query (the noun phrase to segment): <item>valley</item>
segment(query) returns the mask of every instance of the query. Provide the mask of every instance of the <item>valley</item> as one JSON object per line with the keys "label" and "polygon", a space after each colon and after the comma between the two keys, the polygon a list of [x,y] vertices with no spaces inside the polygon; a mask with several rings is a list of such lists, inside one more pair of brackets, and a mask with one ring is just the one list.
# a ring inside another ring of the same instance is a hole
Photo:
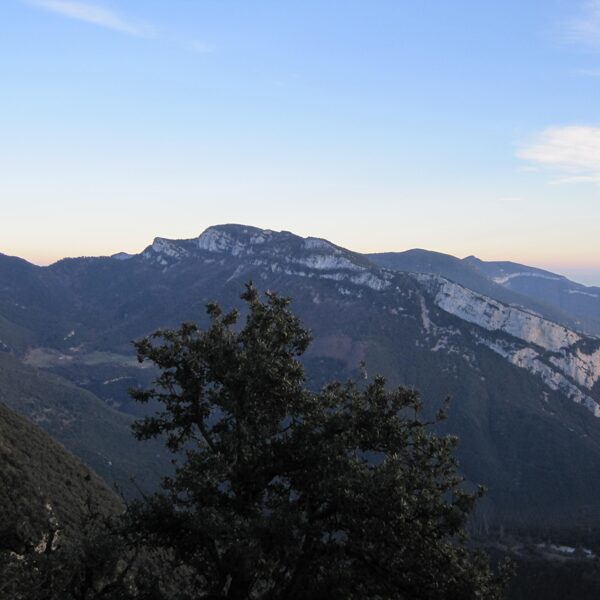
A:
{"label": "valley", "polygon": [[[0,257],[0,308],[5,377],[9,363],[31,375],[11,377],[9,405],[34,419],[110,480],[114,470],[138,477],[142,463],[155,474],[142,476],[149,481],[168,471],[146,444],[127,439],[128,422],[152,409],[132,403],[127,389],[151,382],[153,371],[137,363],[131,342],[157,329],[176,326],[185,321],[207,322],[204,306],[215,299],[226,309],[240,307],[238,297],[244,283],[252,279],[261,290],[271,289],[293,298],[293,309],[311,329],[314,341],[304,360],[313,390],[333,379],[361,378],[363,361],[369,377],[381,372],[392,385],[414,386],[424,394],[426,411],[433,415],[448,395],[452,398],[450,417],[443,429],[460,437],[458,455],[462,471],[472,483],[483,483],[490,491],[479,509],[483,520],[519,526],[523,523],[551,524],[557,528],[586,527],[600,520],[600,419],[600,339],[572,325],[579,318],[557,306],[542,307],[536,298],[515,292],[479,274],[471,289],[465,275],[451,279],[453,273],[413,263],[408,270],[378,266],[373,257],[357,254],[323,240],[239,225],[209,227],[200,237],[184,241],[158,238],[139,255],[69,259],[41,268],[10,257]],[[38,380],[69,388],[80,399],[69,404],[55,395],[56,409],[42,405],[47,399],[25,387]],[[83,433],[88,427],[96,430],[103,421],[112,434]],[[81,408],[94,405],[94,417]],[[109,457],[102,444],[117,452]]]}

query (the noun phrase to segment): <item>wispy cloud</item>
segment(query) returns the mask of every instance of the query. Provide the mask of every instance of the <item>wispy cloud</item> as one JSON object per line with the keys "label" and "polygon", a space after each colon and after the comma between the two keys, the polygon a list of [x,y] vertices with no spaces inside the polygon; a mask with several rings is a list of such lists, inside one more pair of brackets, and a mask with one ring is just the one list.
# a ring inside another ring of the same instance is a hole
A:
{"label": "wispy cloud", "polygon": [[191,51],[195,53],[202,54],[210,54],[215,52],[215,47],[211,44],[201,41],[196,40],[192,40],[186,44],[187,48]]}
{"label": "wispy cloud", "polygon": [[576,183],[592,183],[600,185],[600,173],[596,174],[575,176],[561,177],[550,182],[553,185],[558,185]]}
{"label": "wispy cloud", "polygon": [[530,143],[524,145],[517,153],[517,157],[528,162],[565,174],[552,183],[571,183],[590,182],[600,184],[600,127],[582,126],[552,127],[538,134]]}
{"label": "wispy cloud", "polygon": [[118,14],[111,10],[100,5],[81,2],[74,0],[26,0],[27,4],[59,14],[65,17],[89,23],[98,26],[114,30],[129,35],[145,37],[153,34],[154,28],[149,25]]}
{"label": "wispy cloud", "polygon": [[600,68],[580,68],[575,70],[575,75],[580,76],[578,77],[596,78],[600,77]]}
{"label": "wispy cloud", "polygon": [[568,21],[566,27],[565,32],[567,40],[590,48],[600,50],[600,0],[586,0],[581,6],[580,13],[575,17]]}
{"label": "wispy cloud", "polygon": [[21,0],[26,4],[55,13],[64,17],[88,23],[116,31],[121,33],[138,37],[151,37],[164,43],[178,46],[182,49],[198,54],[212,54],[216,49],[214,45],[200,40],[183,38],[175,34],[171,34],[163,30],[158,30],[149,23],[127,17],[99,4],[94,4],[77,0]]}

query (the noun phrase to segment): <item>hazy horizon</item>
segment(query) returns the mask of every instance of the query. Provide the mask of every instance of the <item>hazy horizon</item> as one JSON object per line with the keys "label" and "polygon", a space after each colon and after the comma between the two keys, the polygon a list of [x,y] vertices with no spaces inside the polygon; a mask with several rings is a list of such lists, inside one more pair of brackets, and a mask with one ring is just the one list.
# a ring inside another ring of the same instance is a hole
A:
{"label": "hazy horizon", "polygon": [[[463,258],[473,255],[483,260],[519,262],[528,266],[544,269],[565,276],[578,283],[589,286],[600,286],[600,268],[594,269],[579,268],[566,265],[538,264],[530,264],[517,260],[513,260],[505,257],[485,258],[475,252],[456,257]],[[196,235],[180,237],[173,237],[161,235],[152,236],[140,247],[136,247],[124,245],[105,252],[99,252],[87,254],[79,254],[75,251],[49,260],[38,260],[24,256],[19,257],[39,266],[48,266],[64,258],[75,258],[87,256],[110,256],[122,252],[133,254],[141,253],[144,249],[150,245],[155,237],[160,237],[170,239],[189,239],[201,234],[203,230]],[[414,249],[417,247],[402,247],[377,250],[362,250],[342,244],[338,239],[324,238],[348,250],[364,253],[391,252],[401,252]],[[287,229],[293,233],[305,237],[322,237],[313,235],[309,232],[300,234],[299,232]],[[428,248],[419,248],[426,250],[456,256],[449,252]],[[247,223],[238,225],[244,225],[261,228],[258,224]],[[0,247],[0,253],[6,254]],[[213,224],[208,226],[220,225],[224,224]],[[276,230],[281,232],[281,228]]]}

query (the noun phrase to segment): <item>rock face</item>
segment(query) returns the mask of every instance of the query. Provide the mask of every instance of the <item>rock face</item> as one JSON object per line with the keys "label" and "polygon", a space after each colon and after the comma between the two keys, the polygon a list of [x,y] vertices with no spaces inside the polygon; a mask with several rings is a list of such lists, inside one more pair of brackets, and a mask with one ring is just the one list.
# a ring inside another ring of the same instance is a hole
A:
{"label": "rock face", "polygon": [[494,339],[482,332],[479,336],[480,342],[507,359],[513,364],[539,376],[550,389],[559,390],[572,400],[587,407],[595,417],[600,417],[600,405],[590,395],[600,376],[600,340],[586,338],[586,344],[582,344],[584,336],[556,323],[517,307],[504,304],[476,293],[437,275],[417,274],[416,278],[425,285],[433,296],[435,304],[447,312],[490,332],[501,332],[511,336],[512,340]]}
{"label": "rock face", "polygon": [[[486,484],[491,491],[485,508],[498,519],[565,523],[570,519],[600,524],[600,512],[591,510],[600,494],[600,421],[597,403],[600,399],[600,341],[563,321],[561,315],[506,288],[462,261],[447,256],[439,263],[473,283],[473,287],[436,274],[397,271],[321,239],[239,225],[211,226],[198,237],[186,240],[158,238],[139,255],[64,260],[44,269],[0,258],[0,281],[5,292],[0,298],[0,336],[13,360],[26,356],[29,364],[51,371],[92,392],[123,413],[140,410],[129,402],[126,388],[147,382],[151,374],[134,363],[130,341],[160,328],[173,327],[190,320],[206,323],[205,304],[216,300],[226,309],[240,306],[239,295],[245,282],[252,279],[260,290],[273,290],[293,298],[292,308],[312,331],[314,341],[305,358],[309,385],[316,387],[335,378],[362,378],[361,361],[366,361],[369,374],[383,373],[391,383],[414,386],[423,392],[426,411],[433,413],[447,394],[454,398],[446,430],[460,435],[459,459],[469,480]],[[427,253],[419,252],[415,260],[421,265]],[[40,300],[36,290],[45,290]]]}
{"label": "rock face", "polygon": [[425,284],[434,295],[434,302],[442,309],[468,322],[473,323],[489,331],[500,331],[524,341],[540,347],[546,350],[557,351],[571,346],[582,339],[581,335],[565,327],[518,307],[507,305],[471,291],[459,285],[438,276],[428,275],[417,275],[417,279]]}
{"label": "rock face", "polygon": [[405,252],[368,255],[371,260],[382,267],[411,272],[437,274],[477,292],[500,301],[525,308],[572,329],[600,337],[600,288],[581,285],[555,273],[511,262],[485,262],[473,256],[461,259],[452,256],[424,250],[410,250]]}

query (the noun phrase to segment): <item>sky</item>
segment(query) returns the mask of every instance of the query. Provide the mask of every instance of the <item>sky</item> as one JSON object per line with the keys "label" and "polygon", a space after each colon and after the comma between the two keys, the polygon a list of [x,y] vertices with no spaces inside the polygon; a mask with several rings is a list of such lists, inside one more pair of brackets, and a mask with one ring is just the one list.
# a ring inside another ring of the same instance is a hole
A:
{"label": "sky", "polygon": [[511,260],[554,270],[587,284],[600,284],[600,0],[34,0],[1,0],[0,19],[0,251],[46,265],[62,257],[142,251],[155,236],[190,239],[216,223],[239,223],[321,237],[360,252],[399,251],[416,247],[489,260]]}

